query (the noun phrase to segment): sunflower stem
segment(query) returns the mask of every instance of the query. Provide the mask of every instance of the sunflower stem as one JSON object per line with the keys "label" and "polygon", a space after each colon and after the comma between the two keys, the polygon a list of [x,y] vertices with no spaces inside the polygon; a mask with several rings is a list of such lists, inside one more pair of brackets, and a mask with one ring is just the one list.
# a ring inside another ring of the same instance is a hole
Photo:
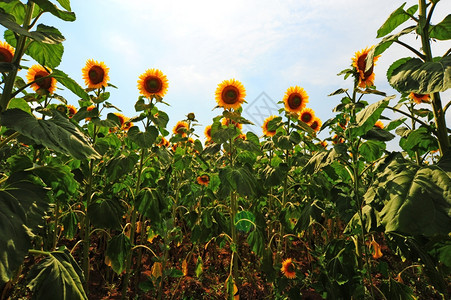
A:
{"label": "sunflower stem", "polygon": [[[5,85],[3,91],[0,101],[0,112],[6,110],[10,101],[12,92],[19,68],[21,59],[25,52],[26,47],[25,46],[27,37],[23,35],[19,35],[12,63],[14,67],[12,71],[7,76],[5,81]],[[28,1],[26,8],[25,16],[22,28],[23,27],[26,30],[28,30],[32,18],[32,14],[34,9],[34,2]]]}

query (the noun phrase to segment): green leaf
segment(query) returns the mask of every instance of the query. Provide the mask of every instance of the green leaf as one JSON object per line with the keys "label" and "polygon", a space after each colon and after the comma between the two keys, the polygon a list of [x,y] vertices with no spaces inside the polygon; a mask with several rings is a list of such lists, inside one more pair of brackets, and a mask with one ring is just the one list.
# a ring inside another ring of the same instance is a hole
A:
{"label": "green leaf", "polygon": [[73,212],[69,212],[69,213],[62,217],[62,222],[64,229],[64,235],[67,239],[72,240],[76,235],[78,229],[78,225],[79,221],[77,217],[77,214]]}
{"label": "green leaf", "polygon": [[8,104],[8,109],[18,108],[26,112],[31,114],[31,109],[28,103],[22,98],[12,98]]}
{"label": "green leaf", "polygon": [[253,252],[258,256],[262,256],[263,254],[264,249],[265,245],[264,241],[264,237],[263,233],[260,230],[256,229],[249,233],[247,240]]}
{"label": "green leaf", "polygon": [[145,132],[141,132],[137,126],[132,126],[129,130],[127,134],[128,137],[141,148],[151,148],[153,145],[159,133],[157,128],[153,126],[150,126]]}
{"label": "green leaf", "polygon": [[118,200],[114,199],[95,199],[88,207],[88,216],[93,226],[97,228],[114,229],[118,230],[121,229],[121,225],[122,217],[124,209],[120,204]]}
{"label": "green leaf", "polygon": [[38,228],[44,224],[43,218],[49,210],[49,200],[47,196],[47,190],[28,181],[16,180],[11,176],[6,183],[6,186],[0,190],[0,285],[2,285],[10,280],[16,270],[21,265],[31,246],[31,235],[39,229]]}
{"label": "green leaf", "polygon": [[12,129],[33,140],[38,144],[41,144],[54,150],[74,157],[80,159],[99,158],[100,156],[91,146],[82,132],[72,123],[58,113],[53,113],[53,118],[48,120],[37,119],[33,116],[19,109],[9,109],[0,114],[0,123],[5,126]]}
{"label": "green leaf", "polygon": [[26,13],[25,9],[25,5],[19,1],[2,1],[4,2],[0,2],[0,7],[4,9],[6,13],[10,14],[15,17],[15,20],[17,24],[23,24],[24,18]]}
{"label": "green leaf", "polygon": [[414,14],[418,8],[418,4],[411,7],[406,11],[409,13],[408,15],[404,9],[404,7],[406,3],[403,3],[399,8],[394,11],[380,28],[378,29],[377,34],[377,38],[380,38],[388,34],[410,18],[409,14]]}
{"label": "green leaf", "polygon": [[57,0],[58,2],[62,7],[68,11],[71,11],[70,0]]}
{"label": "green leaf", "polygon": [[400,92],[405,93],[413,92],[419,94],[430,94],[436,92],[442,92],[451,87],[451,56],[447,56],[433,62],[424,62],[418,58],[403,58],[393,63],[387,71],[387,78],[391,86]]}
{"label": "green leaf", "polygon": [[391,156],[391,161],[380,171],[378,176],[374,183],[364,196],[366,203],[372,206],[380,212],[381,223],[385,228],[385,232],[398,232],[410,235],[419,235],[432,236],[438,234],[443,234],[447,235],[451,230],[451,176],[441,168],[436,165],[421,167],[405,159],[401,155]]}
{"label": "green leaf", "polygon": [[132,245],[129,238],[123,233],[114,236],[108,243],[107,249],[105,254],[111,262],[112,269],[118,274],[122,273],[126,266],[125,265],[126,258],[129,252],[131,251]]}
{"label": "green leaf", "polygon": [[82,284],[84,277],[82,271],[70,253],[66,250],[63,252],[57,251],[51,253],[32,268],[28,276],[30,281],[27,287],[30,288],[33,293],[32,299],[66,300],[77,299],[88,299]]}
{"label": "green leaf", "polygon": [[253,213],[248,211],[239,211],[235,216],[235,220],[234,220],[236,228],[241,231],[248,233],[251,229],[255,227],[255,217]]}
{"label": "green leaf", "polygon": [[448,14],[441,22],[434,26],[431,26],[429,34],[430,38],[436,39],[439,40],[447,40],[451,39],[451,14]]}
{"label": "green leaf", "polygon": [[[55,16],[65,21],[75,21],[76,18],[75,13],[68,11],[63,11],[59,9],[56,5],[47,0],[31,0],[35,3],[44,11],[49,12]],[[67,0],[62,3],[67,4],[68,2]],[[65,9],[64,5],[62,5]]]}
{"label": "green leaf", "polygon": [[347,155],[347,145],[339,143],[335,145],[331,150],[327,151],[321,151],[312,156],[305,166],[302,172],[306,172],[312,174],[317,172],[323,168],[327,166],[340,159],[341,155]]}
{"label": "green leaf", "polygon": [[55,198],[61,201],[68,202],[76,193],[79,187],[78,183],[74,178],[74,176],[69,167],[65,165],[57,165],[51,166],[38,166],[27,170],[40,177],[45,184],[50,188],[51,188]]}
{"label": "green leaf", "polygon": [[377,127],[374,127],[365,133],[362,137],[363,138],[367,140],[382,141],[389,141],[391,140],[396,136],[383,129],[381,129]]}
{"label": "green leaf", "polygon": [[254,175],[250,172],[248,168],[244,167],[235,167],[227,166],[219,171],[219,176],[221,183],[221,188],[223,192],[228,194],[232,190],[236,190],[239,194],[249,196],[254,194],[256,187],[256,181]]}
{"label": "green leaf", "polygon": [[389,100],[395,97],[394,95],[385,98],[368,106],[357,114],[356,119],[357,125],[348,127],[347,131],[349,130],[354,137],[363,135],[368,132],[368,130],[372,129],[377,120],[379,119],[383,111],[389,104]]}
{"label": "green leaf", "polygon": [[165,208],[162,197],[158,190],[154,188],[144,188],[137,194],[135,206],[138,211],[145,216],[150,219],[157,222],[160,220],[162,213]]}
{"label": "green leaf", "polygon": [[345,89],[341,88],[339,89],[328,95],[328,96],[332,96],[342,94],[347,92],[348,90],[349,89]]}
{"label": "green leaf", "polygon": [[414,294],[412,290],[409,286],[403,284],[397,281],[392,278],[391,278],[387,281],[389,282],[385,281],[381,284],[381,290],[384,294],[387,300],[388,299],[410,300],[413,300],[417,299]]}
{"label": "green leaf", "polygon": [[359,149],[360,155],[364,157],[366,161],[371,162],[372,162],[380,158],[383,154],[386,147],[386,144],[380,141],[372,140],[368,140],[360,145]]}
{"label": "green leaf", "polygon": [[195,271],[196,277],[198,277],[198,278],[202,275],[203,271],[203,264],[202,257],[200,256],[198,256],[196,264]]}
{"label": "green leaf", "polygon": [[82,99],[87,101],[91,101],[89,96],[83,88],[74,80],[62,71],[56,69],[52,71],[51,76],[55,78],[57,81],[67,88],[76,95]]}
{"label": "green leaf", "polygon": [[131,153],[126,156],[122,154],[119,156],[114,158],[109,161],[106,167],[107,172],[107,176],[110,182],[115,182],[120,178],[124,176],[129,176],[129,172],[133,170],[138,160],[138,156],[134,153]]}

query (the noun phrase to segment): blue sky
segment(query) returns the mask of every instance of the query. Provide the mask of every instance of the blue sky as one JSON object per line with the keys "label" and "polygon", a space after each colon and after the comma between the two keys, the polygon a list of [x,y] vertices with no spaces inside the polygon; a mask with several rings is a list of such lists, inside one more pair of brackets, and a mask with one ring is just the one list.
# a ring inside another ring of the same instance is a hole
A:
{"label": "blue sky", "polygon": [[[227,1],[201,0],[184,1],[108,0],[93,0],[89,1],[70,1],[77,18],[76,22],[60,22],[51,16],[42,19],[43,23],[58,27],[66,38],[64,59],[59,67],[83,86],[81,70],[88,58],[103,61],[110,69],[111,83],[117,86],[118,90],[112,89],[110,101],[130,117],[136,115],[133,107],[138,95],[137,84],[138,76],[150,68],[158,68],[168,76],[169,88],[165,100],[170,106],[160,106],[170,117],[169,130],[190,112],[194,112],[202,126],[196,131],[203,139],[203,128],[211,122],[213,117],[221,113],[220,109],[212,110],[215,106],[214,93],[218,84],[223,80],[234,78],[241,81],[247,90],[247,95],[243,115],[261,124],[263,117],[255,116],[259,107],[280,101],[288,87],[296,85],[303,87],[310,96],[309,105],[323,121],[333,116],[332,108],[339,103],[340,97],[326,97],[340,87],[351,88],[352,82],[335,75],[340,71],[348,67],[355,52],[377,43],[376,32],[392,11],[399,7],[402,1],[382,0],[286,0],[233,0]],[[391,94],[395,93],[386,82],[385,72],[391,63],[399,58],[414,55],[397,45],[393,45],[379,60],[375,68],[377,88]],[[433,22],[440,22],[451,9],[450,1],[439,2]],[[433,46],[436,55],[442,55],[451,44],[441,43]],[[63,93],[71,104],[77,104],[77,97],[68,93]],[[256,134],[261,135],[261,128],[252,128]],[[408,1],[406,6],[415,5],[417,1]],[[406,41],[415,42],[413,35]]]}

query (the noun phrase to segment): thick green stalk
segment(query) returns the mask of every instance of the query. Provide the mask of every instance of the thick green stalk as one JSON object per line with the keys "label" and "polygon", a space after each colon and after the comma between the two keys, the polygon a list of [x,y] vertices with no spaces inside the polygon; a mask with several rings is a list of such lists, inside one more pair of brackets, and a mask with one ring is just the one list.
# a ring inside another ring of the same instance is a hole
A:
{"label": "thick green stalk", "polygon": [[91,159],[89,163],[89,170],[85,195],[86,201],[85,214],[83,228],[84,235],[83,238],[83,261],[82,266],[86,281],[85,282],[85,288],[86,292],[88,291],[87,286],[88,288],[89,276],[89,259],[90,237],[90,221],[88,217],[88,207],[90,203],[92,191],[92,185],[93,171],[94,161]]}
{"label": "thick green stalk", "polygon": [[[131,227],[130,238],[131,243],[134,244],[135,233],[136,229],[137,213],[135,206],[135,199],[140,190],[141,180],[142,173],[144,165],[144,160],[146,153],[145,147],[141,152],[140,163],[139,165],[137,179],[135,188],[135,192],[133,196],[131,219],[130,223]],[[125,263],[126,269],[125,267],[126,273],[123,282],[122,295],[121,299],[125,299],[126,295],[127,295],[128,285],[130,278],[131,273],[132,255],[133,250],[131,249],[127,255]]]}
{"label": "thick green stalk", "polygon": [[[440,151],[442,155],[446,152],[450,150],[451,146],[450,141],[448,136],[444,112],[441,101],[440,94],[437,92],[430,95],[432,104],[436,127],[437,127],[437,134],[439,146]],[[419,0],[419,23],[422,46],[422,49],[425,55],[425,62],[432,62],[433,60],[429,34],[429,19],[427,18],[426,9],[427,8],[425,0]],[[433,3],[430,5],[434,6],[437,4]]]}
{"label": "thick green stalk", "polygon": [[[8,76],[6,78],[5,84],[2,95],[0,101],[0,112],[6,110],[10,100],[12,91],[19,68],[21,59],[25,52],[27,37],[22,35],[20,35],[18,39],[16,47],[14,56],[12,60],[12,63],[14,66],[13,70],[9,72]],[[27,30],[29,29],[30,23],[32,18],[32,14],[34,9],[34,2],[28,1],[26,8],[25,16],[23,24],[23,28]]]}

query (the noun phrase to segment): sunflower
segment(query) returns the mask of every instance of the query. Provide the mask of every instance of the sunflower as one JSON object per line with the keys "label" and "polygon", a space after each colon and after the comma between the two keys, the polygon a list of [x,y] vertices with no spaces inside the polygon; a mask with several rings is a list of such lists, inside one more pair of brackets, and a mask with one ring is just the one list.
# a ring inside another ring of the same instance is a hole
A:
{"label": "sunflower", "polygon": [[[86,106],[86,111],[89,112],[93,110],[93,109],[97,107],[95,105],[91,105],[87,107]],[[85,121],[90,121],[91,119],[92,118],[89,117],[85,118]]]}
{"label": "sunflower", "polygon": [[288,258],[282,262],[282,265],[281,270],[285,277],[292,279],[296,278],[295,267],[295,266],[293,263],[291,258]]}
{"label": "sunflower", "polygon": [[339,121],[338,124],[343,130],[347,130],[346,129],[348,123],[348,119],[343,119]]}
{"label": "sunflower", "polygon": [[374,126],[379,128],[382,129],[384,128],[384,125],[379,119],[375,124]]}
{"label": "sunflower", "polygon": [[134,126],[133,122],[129,121],[131,119],[127,118],[126,119],[126,120],[122,126],[122,128],[124,131],[128,131],[130,128]]}
{"label": "sunflower", "polygon": [[324,148],[327,148],[328,143],[326,142],[328,141],[322,141],[318,144]]}
{"label": "sunflower", "polygon": [[109,68],[102,62],[98,62],[92,59],[88,59],[85,66],[82,70],[82,76],[84,80],[87,87],[93,89],[98,89],[104,87],[106,87],[109,80],[110,79],[108,74]]}
{"label": "sunflower", "polygon": [[70,104],[67,105],[67,106],[69,118],[72,118],[77,112],[77,110],[75,106]]}
{"label": "sunflower", "polygon": [[373,47],[366,48],[361,51],[356,52],[354,58],[352,58],[353,63],[352,64],[356,71],[359,75],[358,86],[362,88],[374,85],[375,74],[373,73],[373,69],[376,62],[380,56],[373,57],[373,61],[370,69],[365,72],[366,66],[366,58],[369,52]]}
{"label": "sunflower", "polygon": [[240,81],[233,79],[225,80],[221,83],[218,86],[215,93],[215,99],[219,107],[223,107],[225,109],[232,109],[236,110],[240,108],[242,103],[245,102],[246,91],[244,87]]}
{"label": "sunflower", "polygon": [[197,183],[201,185],[208,186],[210,179],[209,175],[205,174],[202,175],[197,177]]}
{"label": "sunflower", "polygon": [[187,122],[181,121],[180,121],[174,126],[173,131],[173,133],[177,135],[178,134],[183,135],[181,136],[186,136],[186,132],[189,130],[189,126]]}
{"label": "sunflower", "polygon": [[372,240],[370,243],[370,247],[372,247],[374,251],[372,255],[374,259],[377,259],[383,256],[380,245],[374,240],[374,236]]}
{"label": "sunflower", "polygon": [[206,141],[208,142],[212,140],[211,133],[211,127],[213,126],[209,125],[207,126],[206,127],[204,132],[205,138],[206,136]]}
{"label": "sunflower", "polygon": [[412,92],[412,93],[409,94],[409,98],[411,98],[414,102],[418,104],[425,103],[429,103],[430,101],[430,95],[428,94],[417,94]]}
{"label": "sunflower", "polygon": [[159,147],[169,147],[169,145],[170,145],[168,140],[164,137],[161,137],[161,141],[156,145]]}
{"label": "sunflower", "polygon": [[321,120],[317,117],[314,117],[313,121],[312,122],[309,126],[316,132],[318,132],[321,128],[322,124]]}
{"label": "sunflower", "polygon": [[314,111],[312,109],[308,108],[305,108],[300,112],[299,119],[300,120],[308,125],[312,124],[315,119]]}
{"label": "sunflower", "polygon": [[156,69],[147,69],[146,72],[139,76],[138,87],[140,94],[148,98],[155,96],[164,97],[167,92],[168,88],[168,80],[166,76],[160,70]]}
{"label": "sunflower", "polygon": [[242,133],[238,135],[235,139],[235,140],[240,139],[244,141],[248,138],[247,137],[245,134]]}
{"label": "sunflower", "polygon": [[30,86],[35,92],[40,91],[46,91],[52,95],[56,89],[56,83],[57,83],[56,79],[52,77],[46,77],[50,75],[51,70],[47,71],[43,66],[39,65],[33,65],[28,71],[26,77],[29,83],[36,81]]}
{"label": "sunflower", "polygon": [[298,86],[294,86],[296,87],[292,87],[288,88],[284,96],[283,101],[285,106],[285,110],[289,112],[298,113],[302,111],[305,107],[309,97],[304,89]]}
{"label": "sunflower", "polygon": [[335,144],[344,143],[344,139],[341,137],[339,138],[337,134],[334,134],[332,138],[332,143]]}
{"label": "sunflower", "polygon": [[241,130],[242,130],[243,125],[240,123],[239,123],[227,118],[223,118],[221,122],[223,123],[221,124],[228,127],[231,124],[235,125],[235,127]]}
{"label": "sunflower", "polygon": [[0,62],[2,62],[11,63],[14,56],[15,51],[13,47],[11,46],[6,42],[1,42],[0,40]]}
{"label": "sunflower", "polygon": [[127,119],[123,114],[119,113],[114,113],[114,115],[116,115],[118,117],[120,126],[122,127],[127,120]]}
{"label": "sunflower", "polygon": [[268,127],[268,123],[273,120],[276,116],[270,116],[264,120],[264,122],[262,126],[263,132],[264,135],[270,137],[274,136],[276,132],[276,130],[269,130]]}

